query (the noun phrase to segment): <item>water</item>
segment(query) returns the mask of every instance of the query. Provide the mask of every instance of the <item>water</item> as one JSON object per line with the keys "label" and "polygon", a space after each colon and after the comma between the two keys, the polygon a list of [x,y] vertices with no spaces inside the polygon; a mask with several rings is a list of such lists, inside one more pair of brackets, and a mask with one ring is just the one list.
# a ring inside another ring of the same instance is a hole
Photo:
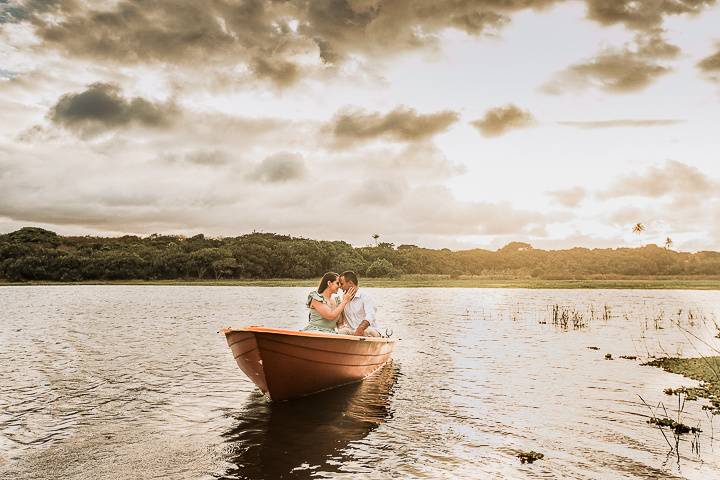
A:
{"label": "water", "polygon": [[[639,364],[650,355],[694,356],[709,354],[720,345],[713,322],[720,322],[720,292],[449,289],[370,289],[380,309],[379,318],[399,339],[393,363],[365,382],[295,402],[270,404],[239,371],[218,328],[251,324],[289,328],[303,326],[305,288],[114,286],[30,286],[0,288],[0,479],[179,478],[667,478],[720,479],[720,448],[714,437],[717,426],[701,407],[706,401],[687,402],[681,415],[685,424],[702,427],[699,455],[691,449],[692,434],[682,437],[677,458],[657,428],[646,423],[649,413],[639,396],[653,407],[662,401],[674,416],[675,399],[662,393],[663,388],[696,385],[692,380]],[[580,311],[587,326],[577,330],[553,325],[549,307],[555,303]],[[542,452],[546,458],[533,464],[521,464],[515,454],[530,450]],[[610,319],[602,319],[605,304],[611,308]],[[620,355],[638,355],[638,360],[621,360]]]}

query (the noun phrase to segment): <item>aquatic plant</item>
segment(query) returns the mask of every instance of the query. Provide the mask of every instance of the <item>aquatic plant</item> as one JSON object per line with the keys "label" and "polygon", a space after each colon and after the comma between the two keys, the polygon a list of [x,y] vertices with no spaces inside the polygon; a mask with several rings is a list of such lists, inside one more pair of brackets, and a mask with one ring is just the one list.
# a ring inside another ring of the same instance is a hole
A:
{"label": "aquatic plant", "polygon": [[572,325],[572,328],[576,330],[584,328],[588,325],[582,312],[577,310],[555,304],[552,307],[552,324],[566,330]]}
{"label": "aquatic plant", "polygon": [[536,460],[540,460],[544,458],[544,454],[538,452],[532,451],[527,452],[520,452],[516,455],[520,460],[522,464],[535,462]]}
{"label": "aquatic plant", "polygon": [[610,353],[606,353],[604,358],[606,359],[604,360],[613,360],[612,354]]}
{"label": "aquatic plant", "polygon": [[661,427],[667,427],[671,429],[676,435],[681,435],[689,433],[700,433],[703,431],[697,427],[691,427],[679,422],[677,422],[669,418],[662,418],[652,417],[646,423],[657,425]]}
{"label": "aquatic plant", "polygon": [[637,356],[631,355],[622,355],[618,357],[622,359],[632,360],[636,360],[637,358]]}
{"label": "aquatic plant", "polygon": [[[676,390],[668,389],[664,390],[666,394],[676,394],[678,398],[678,403],[676,415],[676,419],[671,418],[663,404],[659,402],[658,407],[662,408],[664,415],[659,417],[655,412],[639,394],[638,396],[646,407],[650,410],[652,416],[645,422],[658,427],[670,449],[670,452],[675,451],[679,463],[680,460],[679,447],[681,436],[689,433],[693,434],[693,438],[691,442],[691,451],[699,455],[700,444],[699,444],[701,428],[689,426],[681,422],[687,395],[685,390],[681,388]],[[674,440],[674,444],[670,442],[668,437],[665,432],[664,428],[668,429],[672,435]]]}

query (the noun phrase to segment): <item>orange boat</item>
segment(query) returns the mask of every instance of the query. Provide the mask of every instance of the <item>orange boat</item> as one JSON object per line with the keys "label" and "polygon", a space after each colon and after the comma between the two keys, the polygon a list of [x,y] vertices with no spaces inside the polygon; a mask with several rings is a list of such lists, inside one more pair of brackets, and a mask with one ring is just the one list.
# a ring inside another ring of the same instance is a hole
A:
{"label": "orange boat", "polygon": [[226,328],[222,330],[238,366],[270,400],[279,401],[301,397],[340,386],[360,381],[382,367],[390,358],[395,345],[395,339],[350,336],[316,332],[298,331],[251,326],[242,328]]}

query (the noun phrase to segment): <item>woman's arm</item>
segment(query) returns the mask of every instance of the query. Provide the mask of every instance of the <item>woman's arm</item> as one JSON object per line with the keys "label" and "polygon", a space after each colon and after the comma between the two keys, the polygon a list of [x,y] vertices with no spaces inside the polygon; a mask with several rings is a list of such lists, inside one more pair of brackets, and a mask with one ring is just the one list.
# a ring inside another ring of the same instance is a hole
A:
{"label": "woman's arm", "polygon": [[358,288],[354,287],[344,294],[341,302],[337,307],[333,309],[326,304],[313,299],[311,302],[311,308],[314,308],[325,320],[336,320],[343,310],[345,306],[354,296]]}

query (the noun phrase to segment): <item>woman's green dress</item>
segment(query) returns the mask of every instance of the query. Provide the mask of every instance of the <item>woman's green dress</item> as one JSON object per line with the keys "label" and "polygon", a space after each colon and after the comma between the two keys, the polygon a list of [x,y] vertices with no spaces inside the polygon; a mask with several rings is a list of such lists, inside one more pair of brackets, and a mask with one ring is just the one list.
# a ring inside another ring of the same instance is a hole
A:
{"label": "woman's green dress", "polygon": [[308,324],[302,331],[316,331],[328,333],[336,333],[336,321],[324,319],[314,308],[311,308],[311,302],[314,300],[328,305],[331,309],[336,307],[339,303],[337,298],[333,297],[329,302],[320,294],[316,291],[312,291],[308,296],[306,303],[308,310]]}

